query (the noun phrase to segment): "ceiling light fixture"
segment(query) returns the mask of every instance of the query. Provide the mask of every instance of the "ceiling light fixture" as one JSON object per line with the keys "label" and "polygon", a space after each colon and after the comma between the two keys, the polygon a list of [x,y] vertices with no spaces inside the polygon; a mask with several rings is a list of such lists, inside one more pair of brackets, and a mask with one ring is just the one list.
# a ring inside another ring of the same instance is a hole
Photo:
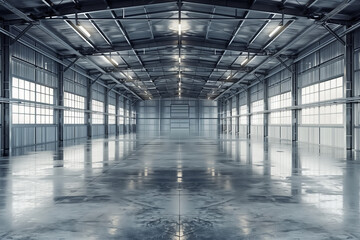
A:
{"label": "ceiling light fixture", "polygon": [[245,59],[241,62],[241,66],[245,65],[247,62],[248,64],[249,58],[247,58]]}
{"label": "ceiling light fixture", "polygon": [[106,61],[112,65],[118,66],[119,65],[118,62],[110,57],[108,57],[104,55],[102,55],[102,58]]}
{"label": "ceiling light fixture", "polygon": [[273,37],[277,32],[278,34],[278,32],[282,27],[282,25],[278,25],[269,35],[269,37]]}
{"label": "ceiling light fixture", "polygon": [[178,35],[181,35],[182,31],[182,28],[181,23],[179,20],[178,29]]}
{"label": "ceiling light fixture", "polygon": [[181,57],[178,58],[179,64],[181,64]]}
{"label": "ceiling light fixture", "polygon": [[284,13],[282,13],[282,19],[281,23],[269,34],[270,39],[272,37],[282,29],[284,25]]}
{"label": "ceiling light fixture", "polygon": [[230,78],[230,74],[226,79],[228,80]]}
{"label": "ceiling light fixture", "polygon": [[90,38],[91,36],[91,35],[83,26],[78,24],[77,26],[81,31],[81,32],[85,34],[86,37]]}
{"label": "ceiling light fixture", "polygon": [[73,30],[74,31],[90,46],[95,49],[95,46],[90,42],[85,34],[86,33],[84,33],[80,30],[79,26],[78,26],[74,24],[70,21],[69,20],[65,20],[65,21]]}
{"label": "ceiling light fixture", "polygon": [[110,57],[110,61],[117,66],[120,65],[118,63],[115,59],[111,58]]}

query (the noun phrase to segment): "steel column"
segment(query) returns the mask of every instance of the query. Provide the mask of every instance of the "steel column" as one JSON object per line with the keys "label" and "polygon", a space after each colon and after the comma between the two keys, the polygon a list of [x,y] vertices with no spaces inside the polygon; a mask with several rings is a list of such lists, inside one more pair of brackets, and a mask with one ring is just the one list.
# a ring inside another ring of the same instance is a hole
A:
{"label": "steel column", "polygon": [[[344,76],[344,94],[347,99],[353,97],[353,93],[354,71],[354,34],[351,32],[346,35],[345,55]],[[345,122],[344,120],[345,126],[345,142],[346,150],[352,150],[354,147],[354,138],[353,133],[354,129],[353,122],[353,103],[350,102],[345,104]]]}
{"label": "steel column", "polygon": [[248,120],[247,137],[250,138],[251,138],[251,114],[250,116],[251,110],[251,103],[250,90],[249,87],[246,91],[247,103],[246,102],[247,106],[248,113],[249,115],[247,116]]}
{"label": "steel column", "polygon": [[120,95],[116,94],[116,98],[114,99],[116,99],[115,108],[115,134],[117,136],[119,136],[119,116],[118,118],[119,112],[119,96]]}
{"label": "steel column", "polygon": [[[1,97],[6,99],[10,99],[11,89],[11,84],[10,77],[11,73],[10,64],[11,59],[10,48],[10,38],[2,34],[1,37],[1,87],[0,85],[1,91]],[[11,151],[11,110],[9,102],[3,102],[1,105],[1,150],[3,156],[9,156]],[[9,26],[3,26],[8,32],[9,30]]]}
{"label": "steel column", "polygon": [[237,114],[236,121],[236,129],[237,135],[239,135],[239,131],[240,119],[239,115],[240,113],[240,103],[239,105],[240,96],[238,93],[236,96],[236,116]]}
{"label": "steel column", "polygon": [[108,91],[105,91],[104,98],[104,114],[105,112],[104,118],[104,120],[105,132],[104,132],[106,139],[109,135],[109,123],[108,118],[109,120],[108,101]]}
{"label": "steel column", "polygon": [[130,100],[129,102],[129,119],[128,117],[129,121],[129,133],[132,133],[133,132],[132,125],[132,104]]}
{"label": "steel column", "polygon": [[[295,63],[291,66],[292,70],[291,85],[292,107],[294,107],[298,105],[298,78],[297,63]],[[298,124],[299,116],[298,111],[297,109],[293,109],[292,112],[292,123],[291,121],[292,127],[292,141],[294,142],[298,141]]]}
{"label": "steel column", "polygon": [[[265,78],[263,81],[263,91],[264,95],[263,99],[264,103],[264,111],[267,111],[269,109],[268,104],[268,86],[267,82],[268,82]],[[264,113],[263,118],[263,129],[264,133],[263,136],[265,140],[268,136],[268,132],[269,118],[269,113]]]}
{"label": "steel column", "polygon": [[57,125],[58,129],[58,141],[61,142],[64,140],[64,108],[63,110],[64,104],[64,67],[62,64],[58,64],[58,90],[57,88],[58,105],[59,107],[57,111],[58,113],[58,121]]}
{"label": "steel column", "polygon": [[92,137],[92,101],[92,80],[90,79],[88,79],[87,90],[86,106],[87,110],[86,116],[87,132],[87,137],[90,138]]}

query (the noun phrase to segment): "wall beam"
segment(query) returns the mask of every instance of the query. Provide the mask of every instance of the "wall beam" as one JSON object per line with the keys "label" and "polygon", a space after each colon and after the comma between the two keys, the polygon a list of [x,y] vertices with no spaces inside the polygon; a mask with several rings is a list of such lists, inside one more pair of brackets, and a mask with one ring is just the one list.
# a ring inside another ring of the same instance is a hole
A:
{"label": "wall beam", "polygon": [[[265,78],[263,81],[264,100],[264,111],[267,111],[269,109],[268,102],[268,86],[267,82],[268,82]],[[263,120],[264,127],[263,129],[264,133],[264,139],[268,138],[268,134],[269,118],[269,113],[264,113],[263,118],[264,122]]]}
{"label": "wall beam", "polygon": [[[0,85],[1,93],[1,97],[5,99],[10,99],[11,89],[11,79],[10,75],[11,75],[10,63],[11,59],[10,48],[10,38],[2,33],[1,38],[1,87]],[[3,156],[9,156],[11,151],[11,112],[10,103],[7,101],[1,104],[1,148]],[[9,26],[3,26],[8,32],[9,30]]]}
{"label": "wall beam", "polygon": [[58,103],[57,103],[59,107],[57,111],[58,113],[58,120],[57,125],[58,129],[58,141],[61,142],[64,140],[64,108],[63,110],[64,104],[64,67],[62,64],[58,64],[58,89],[57,95],[58,99]]}
{"label": "wall beam", "polygon": [[247,137],[250,138],[251,138],[251,114],[250,116],[251,110],[251,100],[250,93],[250,89],[249,87],[246,91],[247,102],[246,100],[248,114],[247,119],[248,124],[247,133]]}
{"label": "wall beam", "polygon": [[[291,83],[291,91],[292,103],[292,107],[296,107],[298,104],[298,77],[297,64],[295,63],[290,67],[292,68]],[[298,111],[297,109],[293,109],[291,114],[292,118],[291,116],[292,122],[291,120],[292,128],[291,126],[292,136],[291,138],[293,142],[299,141],[298,140],[298,132],[299,116]]]}
{"label": "wall beam", "polygon": [[104,131],[106,132],[104,132],[106,139],[109,135],[109,123],[108,119],[109,119],[108,103],[108,99],[109,95],[108,96],[108,91],[105,91],[104,98],[104,114],[105,112],[104,119],[104,127],[105,127]]}
{"label": "wall beam", "polygon": [[88,79],[87,90],[86,107],[87,112],[86,113],[87,134],[87,137],[90,138],[92,137],[92,112],[91,114],[92,108],[92,80],[90,79]]}
{"label": "wall beam", "polygon": [[[354,34],[351,32],[346,35],[345,54],[344,77],[344,93],[346,98],[350,98],[353,97],[354,70]],[[352,150],[354,147],[354,138],[353,134],[354,128],[353,122],[354,112],[353,103],[349,102],[345,104],[345,122],[344,120],[345,126],[345,142],[346,150]]]}
{"label": "wall beam", "polygon": [[115,135],[118,136],[119,136],[119,116],[118,118],[119,112],[119,96],[117,93],[115,99],[116,99],[115,108],[115,116],[116,114],[115,118],[116,116],[115,121]]}

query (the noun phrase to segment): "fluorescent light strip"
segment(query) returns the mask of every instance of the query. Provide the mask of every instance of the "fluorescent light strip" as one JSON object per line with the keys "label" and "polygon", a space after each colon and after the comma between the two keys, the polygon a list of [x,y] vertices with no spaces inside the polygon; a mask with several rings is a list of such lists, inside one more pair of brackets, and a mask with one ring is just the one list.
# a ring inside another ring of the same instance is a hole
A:
{"label": "fluorescent light strip", "polygon": [[179,60],[179,65],[181,62],[181,57],[179,57],[178,62]]}
{"label": "fluorescent light strip", "polygon": [[84,33],[86,37],[90,38],[91,34],[81,25],[77,25],[78,28]]}
{"label": "fluorescent light strip", "polygon": [[178,35],[181,35],[182,31],[182,28],[181,23],[179,23],[178,28]]}
{"label": "fluorescent light strip", "polygon": [[247,62],[248,64],[249,58],[246,58],[246,60],[245,58],[241,64],[241,66],[245,65]]}
{"label": "fluorescent light strip", "polygon": [[110,58],[110,61],[117,66],[119,65],[117,61],[112,58]]}
{"label": "fluorescent light strip", "polygon": [[230,78],[230,74],[226,79],[228,80]]}
{"label": "fluorescent light strip", "polygon": [[79,36],[90,46],[95,49],[95,47],[86,37],[71,21],[65,20],[65,21]]}
{"label": "fluorescent light strip", "polygon": [[282,26],[280,25],[278,25],[269,35],[269,37],[272,37],[280,30]]}
{"label": "fluorescent light strip", "polygon": [[113,64],[106,56],[102,55],[101,57],[107,62],[111,64]]}

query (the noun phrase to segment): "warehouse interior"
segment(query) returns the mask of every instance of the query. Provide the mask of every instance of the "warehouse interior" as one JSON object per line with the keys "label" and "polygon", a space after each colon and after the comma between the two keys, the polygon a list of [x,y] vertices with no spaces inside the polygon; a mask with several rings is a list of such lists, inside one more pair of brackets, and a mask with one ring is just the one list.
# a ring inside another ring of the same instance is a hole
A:
{"label": "warehouse interior", "polygon": [[360,167],[359,163],[360,139],[360,0],[137,0],[0,0],[0,130],[0,239],[234,239],[360,239]]}

